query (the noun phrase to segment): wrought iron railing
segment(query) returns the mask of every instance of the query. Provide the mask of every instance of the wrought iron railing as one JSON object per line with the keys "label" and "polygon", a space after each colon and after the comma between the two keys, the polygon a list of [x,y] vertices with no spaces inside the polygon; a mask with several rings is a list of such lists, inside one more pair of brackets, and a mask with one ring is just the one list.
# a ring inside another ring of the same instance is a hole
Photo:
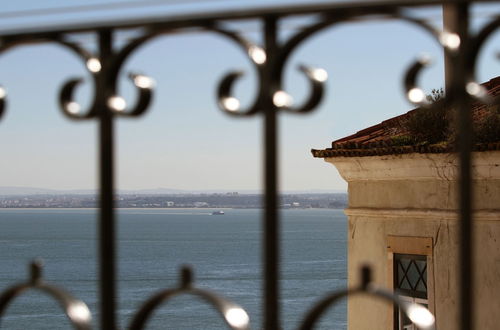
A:
{"label": "wrought iron railing", "polygon": [[[233,85],[243,73],[235,71],[228,73],[218,85],[218,104],[223,111],[234,116],[262,115],[264,123],[264,199],[265,211],[263,217],[263,329],[281,329],[281,317],[279,301],[280,219],[278,210],[277,169],[277,116],[278,112],[305,113],[314,110],[321,100],[327,76],[325,70],[303,66],[299,68],[311,85],[309,97],[302,105],[295,107],[291,104],[289,95],[283,90],[282,81],[285,64],[298,45],[317,32],[343,22],[376,19],[403,20],[428,32],[442,47],[449,67],[445,99],[440,102],[454,107],[459,114],[460,190],[460,319],[461,330],[473,329],[472,271],[471,180],[471,124],[470,103],[473,98],[486,103],[499,102],[488,98],[474,77],[478,55],[486,40],[500,26],[500,19],[498,15],[476,33],[469,30],[470,7],[471,1],[436,1],[432,0],[412,1],[397,0],[376,2],[320,4],[283,8],[270,8],[183,16],[148,18],[144,20],[110,21],[88,24],[6,32],[0,31],[0,54],[21,44],[54,43],[70,49],[84,62],[93,80],[94,97],[88,110],[83,110],[73,98],[73,94],[82,80],[78,78],[67,81],[59,93],[59,103],[64,115],[76,120],[96,120],[99,124],[99,190],[100,194],[98,230],[101,329],[111,330],[117,329],[116,310],[116,251],[114,196],[114,124],[117,117],[142,115],[147,109],[154,91],[151,78],[133,73],[129,75],[138,92],[137,103],[129,110],[124,100],[117,92],[117,81],[125,60],[145,43],[158,36],[196,30],[219,34],[233,41],[246,53],[258,74],[258,92],[250,108],[241,109],[239,101],[230,93]],[[248,316],[242,308],[221,298],[214,293],[198,289],[192,284],[190,270],[183,269],[179,287],[160,292],[145,303],[132,320],[130,329],[142,329],[149,315],[160,303],[177,294],[193,294],[204,299],[219,311],[230,328],[237,329],[249,329]],[[40,289],[60,302],[74,327],[78,329],[91,329],[90,312],[85,304],[61,290],[42,281],[40,265],[33,263],[31,280],[7,290],[0,297],[0,317],[12,300],[28,289]],[[413,313],[416,306],[406,305],[391,293],[377,288],[370,284],[369,269],[363,269],[361,286],[332,294],[311,308],[300,328],[311,329],[325,310],[347,294],[363,293],[388,300],[402,306],[410,318],[424,328],[433,328],[432,317],[425,313]],[[421,7],[439,7],[444,5],[452,15],[452,30],[442,30],[411,14],[410,9]],[[431,107],[440,105],[425,103],[425,92],[416,85],[418,75],[427,62],[420,59],[408,69],[404,81],[404,86],[410,101],[418,105]],[[239,32],[228,29],[227,22],[244,20],[258,21],[262,23],[261,36],[264,44],[259,45],[245,38]],[[308,17],[310,23],[285,40],[278,40],[279,22],[288,17]],[[92,53],[73,41],[70,37],[82,33],[94,33],[98,38],[97,53]],[[120,48],[115,48],[114,37],[117,32],[140,27],[142,33]],[[3,88],[0,92],[0,115],[5,111],[7,99]],[[427,315],[419,320],[415,315]]]}

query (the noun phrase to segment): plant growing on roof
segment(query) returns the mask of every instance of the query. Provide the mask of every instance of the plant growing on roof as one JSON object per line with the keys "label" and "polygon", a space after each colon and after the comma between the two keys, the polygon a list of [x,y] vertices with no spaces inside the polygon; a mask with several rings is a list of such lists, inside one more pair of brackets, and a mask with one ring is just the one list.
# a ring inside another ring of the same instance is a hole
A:
{"label": "plant growing on roof", "polygon": [[416,142],[414,138],[412,136],[408,135],[398,135],[391,137],[391,142],[392,146],[403,146],[414,145]]}
{"label": "plant growing on roof", "polygon": [[[455,124],[454,113],[451,109],[443,106],[428,108],[419,108],[413,111],[411,115],[405,121],[401,123],[403,130],[407,131],[408,135],[401,136],[393,142],[397,145],[420,144],[435,144],[441,142],[451,145],[455,144],[456,140],[457,129]],[[479,116],[474,119],[473,128],[473,142],[478,143],[500,142],[500,112],[499,105],[494,105],[481,110],[487,113],[483,116]],[[433,89],[431,94],[427,96],[427,100],[432,103],[439,103],[444,97],[444,92],[441,87],[440,89]]]}
{"label": "plant growing on roof", "polygon": [[[413,137],[416,143],[429,144],[433,144],[447,140],[450,134],[451,126],[451,111],[447,108],[443,106],[428,108],[423,107],[415,110],[403,124],[411,137]],[[430,95],[427,96],[427,100],[432,103],[437,103],[444,98],[444,92],[442,88],[438,89],[433,89]]]}
{"label": "plant growing on roof", "polygon": [[488,107],[487,114],[483,119],[478,121],[474,126],[474,141],[478,143],[496,142],[500,141],[500,110],[498,105]]}

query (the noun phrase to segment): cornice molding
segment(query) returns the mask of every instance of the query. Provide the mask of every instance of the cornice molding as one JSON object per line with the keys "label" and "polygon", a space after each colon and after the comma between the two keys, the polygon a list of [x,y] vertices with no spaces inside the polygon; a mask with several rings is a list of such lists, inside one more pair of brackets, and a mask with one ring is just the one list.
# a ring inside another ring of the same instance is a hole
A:
{"label": "cornice molding", "polygon": [[[340,174],[347,182],[360,181],[393,181],[397,180],[420,181],[432,180],[443,181],[456,181],[458,177],[459,171],[458,159],[456,154],[422,154],[414,153],[410,154],[364,157],[352,157],[326,158],[325,161],[334,165],[338,170]],[[473,153],[473,159],[472,172],[474,180],[500,180],[500,151],[489,151]]]}
{"label": "cornice molding", "polygon": [[[379,208],[346,208],[344,211],[347,216],[352,217],[373,217],[382,220],[398,218],[402,220],[410,218],[414,219],[417,218],[426,221],[433,221],[438,219],[451,220],[458,220],[459,216],[459,212],[450,210],[426,209],[401,209]],[[473,213],[473,217],[474,221],[500,221],[500,210],[478,210]]]}

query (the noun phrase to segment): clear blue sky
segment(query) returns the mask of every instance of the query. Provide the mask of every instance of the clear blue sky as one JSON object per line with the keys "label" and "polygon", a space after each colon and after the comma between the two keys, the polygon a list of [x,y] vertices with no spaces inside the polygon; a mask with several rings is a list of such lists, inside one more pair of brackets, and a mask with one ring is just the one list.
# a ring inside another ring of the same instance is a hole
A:
{"label": "clear blue sky", "polygon": [[[243,68],[249,73],[237,89],[237,96],[248,103],[253,95],[255,81],[247,59],[237,46],[226,40],[210,34],[187,34],[159,38],[139,50],[127,63],[127,71],[141,72],[153,77],[157,83],[154,101],[148,113],[138,120],[119,119],[117,139],[117,180],[119,189],[136,189],[160,187],[195,190],[259,190],[262,182],[261,132],[262,121],[259,116],[244,119],[228,117],[217,109],[215,95],[217,82],[229,70]],[[286,88],[298,102],[305,96],[306,83],[294,68],[301,63],[324,68],[328,71],[327,92],[321,105],[313,114],[302,116],[284,114],[280,116],[281,174],[280,187],[285,190],[345,189],[346,185],[333,166],[311,156],[310,149],[328,147],[331,141],[407,111],[413,107],[403,98],[401,80],[407,65],[422,53],[430,54],[435,60],[434,64],[422,77],[422,85],[427,91],[443,86],[442,52],[427,34],[406,23],[393,22],[389,23],[373,22],[343,25],[318,34],[306,42],[294,55],[286,73]],[[69,121],[60,112],[57,105],[58,91],[67,78],[74,76],[87,76],[83,65],[71,54],[57,45],[19,47],[0,56],[0,83],[7,89],[9,96],[8,112],[0,123],[0,186],[22,186],[64,189],[90,189],[96,187],[96,123],[92,121],[80,122]],[[3,3],[0,10],[1,17],[0,29],[9,29],[16,26],[35,26],[69,21],[113,17],[134,17],[151,14],[192,12],[252,6],[301,3],[297,1],[192,1],[182,5],[160,5],[160,1],[144,0],[145,7],[133,7],[140,1],[128,1],[134,5],[117,9],[54,15],[16,16],[13,11],[109,3],[103,0],[87,1],[19,1]],[[485,81],[499,74],[499,63],[494,56],[499,50],[500,40],[498,32],[487,44],[482,54],[478,69],[478,81]],[[499,13],[500,5],[477,8],[478,21],[483,21],[489,13]],[[424,15],[440,26],[440,11],[426,11]],[[135,95],[128,95],[128,81],[122,80],[124,96],[131,101]],[[79,95],[83,104],[89,89],[88,84]],[[255,27],[248,26],[250,38],[255,38]]]}

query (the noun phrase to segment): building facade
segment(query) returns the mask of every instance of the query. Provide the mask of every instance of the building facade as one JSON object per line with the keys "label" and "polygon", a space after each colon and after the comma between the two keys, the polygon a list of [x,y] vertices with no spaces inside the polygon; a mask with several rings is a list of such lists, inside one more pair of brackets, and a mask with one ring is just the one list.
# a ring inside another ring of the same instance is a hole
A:
{"label": "building facade", "polygon": [[[458,156],[443,145],[399,146],[391,145],[391,139],[397,131],[393,129],[395,122],[401,120],[401,116],[366,129],[346,138],[334,141],[331,148],[313,151],[313,155],[333,164],[348,183],[349,201],[346,211],[348,218],[348,274],[356,274],[361,266],[367,264],[374,270],[373,279],[377,285],[396,291],[403,300],[416,302],[427,306],[436,318],[436,328],[440,330],[458,330],[459,241],[458,236]],[[474,255],[474,267],[471,271],[474,279],[474,298],[476,329],[498,329],[500,325],[500,219],[500,142],[476,145],[473,155]],[[348,321],[350,330],[369,329],[417,329],[399,311],[388,305],[374,303],[368,299],[354,297],[348,300]],[[349,276],[349,286],[358,285],[356,276]],[[494,88],[490,88],[490,92],[498,91],[498,78]]]}

